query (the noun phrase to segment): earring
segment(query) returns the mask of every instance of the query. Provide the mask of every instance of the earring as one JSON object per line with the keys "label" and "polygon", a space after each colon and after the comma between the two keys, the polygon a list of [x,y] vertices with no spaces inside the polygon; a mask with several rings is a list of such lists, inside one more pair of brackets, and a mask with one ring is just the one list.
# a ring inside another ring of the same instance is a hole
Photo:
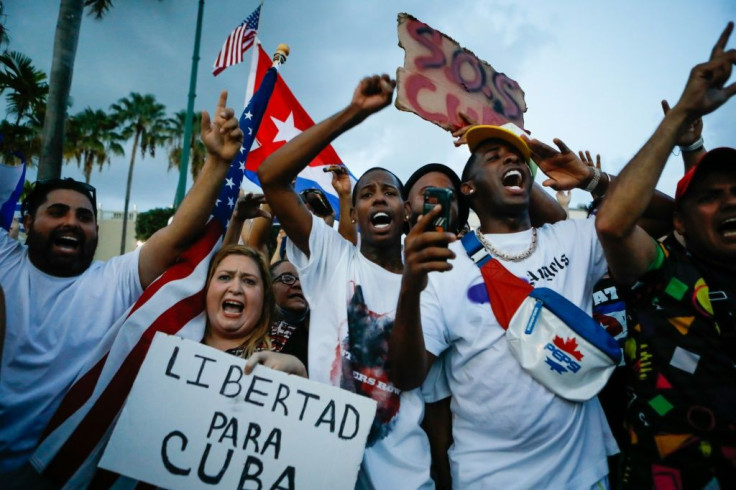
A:
{"label": "earring", "polygon": [[471,188],[468,193],[470,195],[474,194],[475,191],[476,190]]}
{"label": "earring", "polygon": [[356,223],[356,220],[354,219],[350,221],[354,224]]}

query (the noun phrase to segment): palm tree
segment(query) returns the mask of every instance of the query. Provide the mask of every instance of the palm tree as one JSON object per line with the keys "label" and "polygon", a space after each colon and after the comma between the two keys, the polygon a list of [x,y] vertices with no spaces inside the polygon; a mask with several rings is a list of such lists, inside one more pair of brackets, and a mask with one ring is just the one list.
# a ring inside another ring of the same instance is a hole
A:
{"label": "palm tree", "polygon": [[6,97],[8,104],[6,113],[16,115],[14,122],[6,120],[0,121],[0,132],[4,141],[0,149],[0,162],[13,165],[18,161],[15,152],[21,152],[26,158],[30,166],[34,164],[40,153],[41,142],[40,135],[48,86],[45,81],[46,76],[42,71],[35,68],[28,57],[20,53],[7,51],[0,54],[0,93],[7,92]]}
{"label": "palm tree", "polygon": [[38,173],[38,179],[56,178],[60,177],[62,156],[64,125],[76,54],[83,11],[85,6],[89,7],[89,13],[98,19],[102,18],[112,6],[114,0],[61,0],[55,35],[50,80],[50,89],[43,128],[43,145]]}
{"label": "palm tree", "polygon": [[5,25],[5,16],[4,12],[5,12],[4,6],[2,1],[0,1],[0,47],[3,47],[9,45],[9,37],[7,29]]}
{"label": "palm tree", "polygon": [[40,136],[41,126],[37,121],[31,120],[24,124],[16,125],[6,120],[0,121],[0,133],[2,136],[2,143],[0,146],[0,163],[13,166],[20,162],[17,152],[21,153],[26,159],[29,166],[35,165],[40,153],[41,143]]}
{"label": "palm tree", "polygon": [[31,118],[35,111],[45,103],[49,88],[46,82],[46,74],[41,70],[35,68],[30,58],[19,52],[13,51],[0,53],[0,64],[2,68],[0,75],[0,93],[9,92],[6,96],[8,102],[7,113],[16,115],[15,125],[19,127],[21,120],[25,117]]}
{"label": "palm tree", "polygon": [[[186,120],[186,111],[178,111],[173,117],[169,119],[170,131],[170,150],[168,155],[169,163],[169,171],[173,168],[179,168],[183,149],[183,139]],[[193,132],[189,143],[190,151],[190,167],[192,178],[196,181],[198,175],[204,164],[206,157],[206,148],[196,132]],[[201,112],[197,112],[193,114],[193,121],[192,126],[197,129],[201,123]]]}
{"label": "palm tree", "polygon": [[105,163],[110,163],[110,156],[115,155],[120,156],[125,154],[122,145],[123,137],[115,131],[117,123],[114,119],[102,110],[94,110],[88,107],[83,111],[72,117],[67,121],[64,156],[67,161],[75,159],[80,167],[83,163],[83,172],[85,176],[86,183],[90,182],[91,174],[95,164],[101,170]]}
{"label": "palm tree", "polygon": [[83,12],[86,6],[88,14],[98,20],[102,19],[113,6],[114,0],[61,0],[55,35],[50,80],[51,89],[49,95],[43,127],[43,145],[38,173],[38,179],[56,178],[60,177],[63,146],[64,125],[66,118],[66,114]]}
{"label": "palm tree", "polygon": [[124,216],[121,245],[121,255],[125,250],[128,214],[131,186],[136,153],[139,147],[143,158],[147,151],[153,158],[157,146],[163,143],[168,137],[168,121],[165,116],[165,106],[157,102],[152,94],[143,95],[136,93],[131,93],[127,98],[123,98],[111,106],[112,118],[117,121],[123,138],[127,140],[133,136],[133,145],[127,181],[124,209]]}

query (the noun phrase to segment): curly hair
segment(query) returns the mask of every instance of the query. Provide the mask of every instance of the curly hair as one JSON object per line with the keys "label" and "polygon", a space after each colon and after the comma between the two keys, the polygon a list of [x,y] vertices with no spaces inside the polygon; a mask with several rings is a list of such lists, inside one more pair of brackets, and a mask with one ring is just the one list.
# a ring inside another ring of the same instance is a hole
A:
{"label": "curly hair", "polygon": [[[243,358],[247,358],[258,350],[271,350],[272,346],[269,333],[275,313],[275,303],[269,267],[261,253],[254,248],[242,245],[227,245],[216,252],[210,263],[207,276],[206,290],[208,290],[216,269],[225,258],[231,255],[239,255],[250,258],[257,266],[264,286],[264,296],[261,314],[258,322],[241,345]],[[210,326],[208,317],[205,329],[209,333]]]}

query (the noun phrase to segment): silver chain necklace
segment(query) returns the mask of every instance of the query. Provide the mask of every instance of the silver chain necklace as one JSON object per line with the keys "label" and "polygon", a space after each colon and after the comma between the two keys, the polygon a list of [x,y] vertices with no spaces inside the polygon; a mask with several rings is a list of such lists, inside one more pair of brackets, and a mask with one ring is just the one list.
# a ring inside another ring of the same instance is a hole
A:
{"label": "silver chain necklace", "polygon": [[527,250],[517,254],[511,255],[497,249],[484,237],[479,228],[475,230],[476,236],[481,243],[492,256],[500,258],[507,261],[518,262],[523,260],[532,255],[536,248],[537,242],[537,232],[536,228],[532,228],[532,235],[531,242]]}

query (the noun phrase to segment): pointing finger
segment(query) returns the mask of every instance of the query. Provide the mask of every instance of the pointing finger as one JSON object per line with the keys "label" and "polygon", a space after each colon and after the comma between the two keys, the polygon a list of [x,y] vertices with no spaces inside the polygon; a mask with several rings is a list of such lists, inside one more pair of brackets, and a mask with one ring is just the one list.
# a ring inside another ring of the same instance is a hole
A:
{"label": "pointing finger", "polygon": [[200,129],[201,133],[203,133],[209,129],[211,125],[211,120],[209,114],[206,110],[203,110],[201,116],[201,125]]}
{"label": "pointing finger", "polygon": [[226,90],[222,90],[218,100],[217,107],[218,109],[222,109],[226,107],[227,105],[227,101],[228,93]]}
{"label": "pointing finger", "polygon": [[670,108],[670,107],[667,100],[662,100],[661,103],[662,108],[665,115],[669,112]]}

